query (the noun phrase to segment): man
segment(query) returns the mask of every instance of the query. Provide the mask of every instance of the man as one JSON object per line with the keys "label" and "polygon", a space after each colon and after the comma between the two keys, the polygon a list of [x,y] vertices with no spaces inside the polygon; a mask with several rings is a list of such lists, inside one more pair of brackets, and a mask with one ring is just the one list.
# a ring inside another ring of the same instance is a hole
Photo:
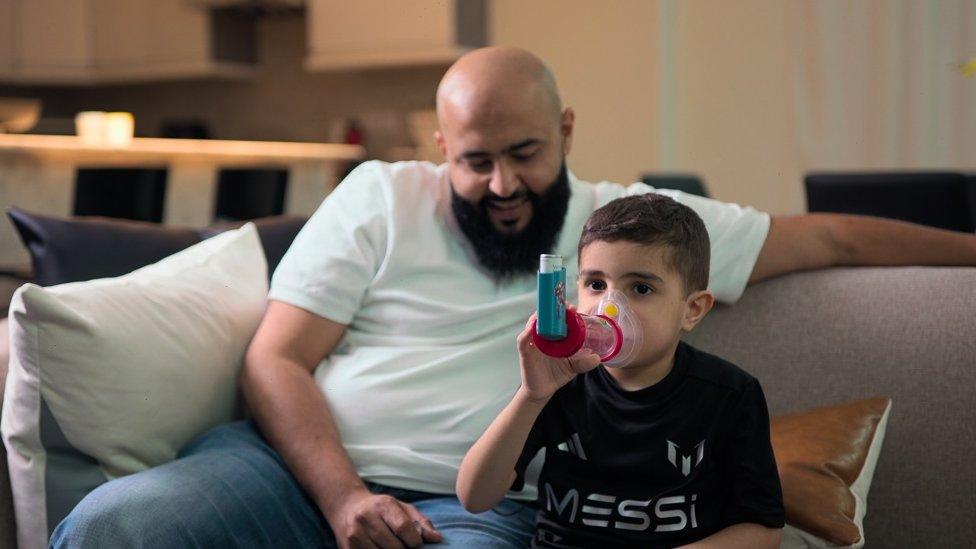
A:
{"label": "man", "polygon": [[[453,493],[455,473],[463,455],[518,387],[515,338],[534,307],[535,269],[539,252],[561,253],[572,266],[582,223],[593,210],[619,196],[651,191],[645,186],[592,185],[575,179],[564,163],[572,145],[575,114],[561,105],[553,77],[541,61],[523,50],[487,47],[464,56],[445,73],[436,95],[440,128],[435,138],[448,163],[439,167],[424,163],[366,163],[351,174],[310,219],[275,273],[267,312],[247,352],[241,384],[260,434],[248,423],[217,428],[183,450],[180,460],[108,483],[89,495],[54,532],[53,546],[177,546],[181,545],[415,547],[430,541],[461,547],[524,547],[531,535],[534,511],[530,504],[506,499],[493,513],[467,514]],[[705,221],[712,243],[711,289],[719,300],[735,301],[747,284],[792,271],[847,264],[976,264],[976,237],[869,218],[827,215],[779,217],[680,193],[668,193],[696,210]]]}

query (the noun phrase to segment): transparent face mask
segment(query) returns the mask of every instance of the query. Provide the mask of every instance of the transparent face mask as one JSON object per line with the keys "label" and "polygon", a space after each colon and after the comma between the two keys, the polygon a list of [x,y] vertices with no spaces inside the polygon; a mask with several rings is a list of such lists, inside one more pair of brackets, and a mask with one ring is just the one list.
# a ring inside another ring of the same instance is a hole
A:
{"label": "transparent face mask", "polygon": [[599,303],[589,314],[594,315],[601,315],[613,320],[619,329],[621,339],[619,352],[608,360],[602,361],[606,367],[620,367],[628,364],[635,358],[643,343],[643,329],[640,321],[630,308],[627,297],[618,290],[611,290],[605,294]]}

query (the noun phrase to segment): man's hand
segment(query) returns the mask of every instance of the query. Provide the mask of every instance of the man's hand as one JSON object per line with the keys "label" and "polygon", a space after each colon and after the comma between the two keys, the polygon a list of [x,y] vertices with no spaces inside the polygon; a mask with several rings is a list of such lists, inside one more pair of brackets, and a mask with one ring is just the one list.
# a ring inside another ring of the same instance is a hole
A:
{"label": "man's hand", "polygon": [[517,346],[520,357],[520,365],[522,381],[522,389],[531,400],[547,400],[561,387],[570,381],[577,375],[593,369],[599,364],[599,356],[586,348],[569,358],[556,358],[545,355],[533,344],[532,337],[533,326],[536,319],[536,314],[532,314],[524,329],[517,339]]}
{"label": "man's hand", "polygon": [[442,541],[442,536],[434,527],[430,520],[422,514],[412,505],[399,501],[391,496],[374,494],[364,489],[344,498],[342,504],[338,506],[326,517],[342,549],[378,548],[389,549],[408,547],[412,548],[419,547],[425,543],[437,543]]}
{"label": "man's hand", "polygon": [[429,520],[413,507],[388,496],[372,494],[367,490],[343,447],[330,410],[313,377],[314,368],[334,347],[345,333],[345,326],[292,305],[272,300],[246,354],[242,385],[249,405],[264,435],[278,451],[291,471],[322,511],[342,548],[391,548],[418,547],[425,542],[440,542],[441,537]]}

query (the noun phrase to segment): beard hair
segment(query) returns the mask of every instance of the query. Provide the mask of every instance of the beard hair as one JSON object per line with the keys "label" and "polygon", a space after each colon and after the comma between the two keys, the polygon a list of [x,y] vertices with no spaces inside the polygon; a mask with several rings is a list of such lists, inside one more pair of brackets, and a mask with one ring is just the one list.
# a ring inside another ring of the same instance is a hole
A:
{"label": "beard hair", "polygon": [[508,281],[520,275],[535,273],[538,268],[540,254],[551,253],[564,223],[571,192],[569,187],[567,167],[564,161],[556,178],[541,196],[528,189],[524,191],[532,205],[532,216],[529,222],[521,231],[506,234],[495,228],[490,219],[488,212],[488,203],[501,199],[490,192],[477,203],[472,203],[456,194],[452,185],[452,210],[460,228],[471,244],[479,263],[499,282]]}

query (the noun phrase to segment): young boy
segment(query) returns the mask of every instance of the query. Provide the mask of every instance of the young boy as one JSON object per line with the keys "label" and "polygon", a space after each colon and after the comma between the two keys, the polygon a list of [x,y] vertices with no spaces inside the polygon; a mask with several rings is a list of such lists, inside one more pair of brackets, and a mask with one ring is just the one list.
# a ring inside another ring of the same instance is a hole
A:
{"label": "young boy", "polygon": [[784,522],[781,489],[769,436],[769,419],[764,395],[757,380],[731,363],[680,342],[681,333],[693,329],[713,305],[713,297],[707,289],[710,247],[704,223],[691,209],[661,195],[649,194],[618,199],[592,213],[579,242],[579,311],[589,313],[607,296],[630,311],[644,337],[631,361],[613,368],[598,364],[600,358],[586,349],[568,359],[549,358],[532,345],[532,318],[518,338],[522,384],[511,401],[468,452],[459,472],[456,491],[466,508],[474,513],[491,509],[511,488],[521,490],[526,464],[544,447],[545,461],[539,481],[539,511],[532,547],[671,547],[693,543],[702,547],[777,547]]}

